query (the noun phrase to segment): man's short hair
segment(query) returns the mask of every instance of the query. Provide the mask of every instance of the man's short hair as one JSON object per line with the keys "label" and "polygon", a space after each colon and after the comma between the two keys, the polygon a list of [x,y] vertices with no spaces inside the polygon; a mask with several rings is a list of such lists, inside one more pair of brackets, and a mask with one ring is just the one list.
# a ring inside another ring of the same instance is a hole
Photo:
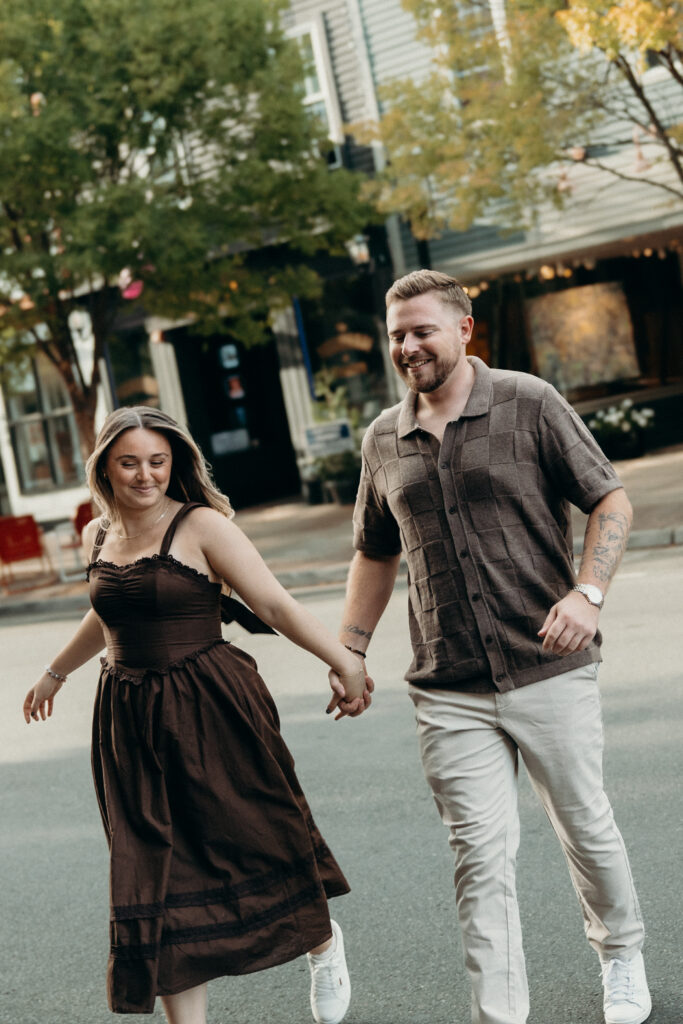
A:
{"label": "man's short hair", "polygon": [[472,303],[465,290],[455,278],[441,272],[425,269],[421,269],[410,273],[396,280],[386,293],[385,299],[387,310],[394,301],[404,301],[431,292],[435,292],[444,304],[456,306],[465,315],[472,315]]}

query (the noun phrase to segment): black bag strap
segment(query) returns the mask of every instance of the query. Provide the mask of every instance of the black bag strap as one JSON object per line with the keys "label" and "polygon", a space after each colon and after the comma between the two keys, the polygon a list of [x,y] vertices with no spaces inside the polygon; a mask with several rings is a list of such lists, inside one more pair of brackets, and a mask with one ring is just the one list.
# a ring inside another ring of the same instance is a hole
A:
{"label": "black bag strap", "polygon": [[236,622],[249,632],[253,634],[259,633],[277,635],[276,631],[261,619],[245,605],[223,593],[220,600],[221,610],[221,618],[224,623]]}

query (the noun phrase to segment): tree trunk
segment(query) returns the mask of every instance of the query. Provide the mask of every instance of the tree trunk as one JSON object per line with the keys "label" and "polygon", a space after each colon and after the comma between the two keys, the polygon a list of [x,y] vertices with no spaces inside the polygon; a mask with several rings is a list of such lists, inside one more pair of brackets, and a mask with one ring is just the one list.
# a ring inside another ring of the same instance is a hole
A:
{"label": "tree trunk", "polygon": [[107,292],[103,289],[98,293],[93,293],[90,297],[89,310],[93,334],[93,368],[89,383],[83,376],[78,354],[69,325],[67,308],[57,302],[54,317],[44,319],[50,331],[50,338],[39,343],[39,347],[50,359],[61,376],[67,388],[78,430],[80,450],[84,465],[94,449],[96,436],[95,419],[100,378],[99,364],[112,314]]}
{"label": "tree trunk", "polygon": [[94,449],[96,436],[94,420],[97,396],[97,389],[90,388],[86,394],[81,393],[77,395],[72,392],[70,394],[75,419],[79,435],[80,449],[84,464]]}

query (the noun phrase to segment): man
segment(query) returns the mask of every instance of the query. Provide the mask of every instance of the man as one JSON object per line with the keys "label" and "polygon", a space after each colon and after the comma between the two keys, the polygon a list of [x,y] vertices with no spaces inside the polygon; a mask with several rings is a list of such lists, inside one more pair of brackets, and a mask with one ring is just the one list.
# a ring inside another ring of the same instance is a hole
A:
{"label": "man", "polygon": [[[517,770],[519,753],[562,845],[584,917],[586,937],[601,959],[606,1024],[642,1024],[652,1009],[642,960],[643,926],[624,846],[603,788],[601,718],[597,679],[600,658],[599,610],[626,545],[632,511],[619,479],[581,420],[550,384],[528,374],[492,369],[464,352],[473,328],[470,299],[455,279],[433,271],[417,271],[397,280],[387,294],[387,324],[392,362],[409,389],[403,402],[379,415],[364,436],[361,484],[354,513],[355,554],[350,571],[341,640],[362,657],[393,589],[402,549],[408,565],[410,632],[414,658],[406,676],[414,704],[423,766],[454,850],[456,901],[472,995],[473,1024],[525,1024],[529,1003],[515,886],[515,862],[518,845]],[[589,514],[578,579],[573,566],[569,501]],[[347,702],[333,673],[331,709],[355,716],[370,703]]]}

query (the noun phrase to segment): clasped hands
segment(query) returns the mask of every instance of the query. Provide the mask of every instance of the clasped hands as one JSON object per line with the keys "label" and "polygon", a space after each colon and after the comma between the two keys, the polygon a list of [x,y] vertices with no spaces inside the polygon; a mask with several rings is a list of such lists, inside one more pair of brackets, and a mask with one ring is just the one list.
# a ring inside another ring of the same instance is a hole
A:
{"label": "clasped hands", "polygon": [[358,690],[358,676],[351,677],[345,674],[341,675],[331,669],[328,674],[328,678],[333,695],[326,709],[326,714],[332,714],[336,709],[335,721],[345,717],[357,717],[371,705],[374,688],[374,680],[368,675],[364,660],[359,658],[360,665],[364,679],[364,686],[362,694],[357,696],[352,695]]}
{"label": "clasped hands", "polygon": [[[537,636],[543,638],[543,650],[561,657],[586,649],[596,634],[598,625],[599,609],[588,602],[580,593],[572,591],[551,607]],[[329,670],[328,677],[333,696],[326,709],[328,715],[336,710],[335,720],[345,717],[358,717],[371,705],[374,682],[367,672],[363,659],[359,659],[362,663],[365,680],[365,687],[362,696],[351,696],[356,686],[349,686],[350,677],[338,674],[333,670]]]}

